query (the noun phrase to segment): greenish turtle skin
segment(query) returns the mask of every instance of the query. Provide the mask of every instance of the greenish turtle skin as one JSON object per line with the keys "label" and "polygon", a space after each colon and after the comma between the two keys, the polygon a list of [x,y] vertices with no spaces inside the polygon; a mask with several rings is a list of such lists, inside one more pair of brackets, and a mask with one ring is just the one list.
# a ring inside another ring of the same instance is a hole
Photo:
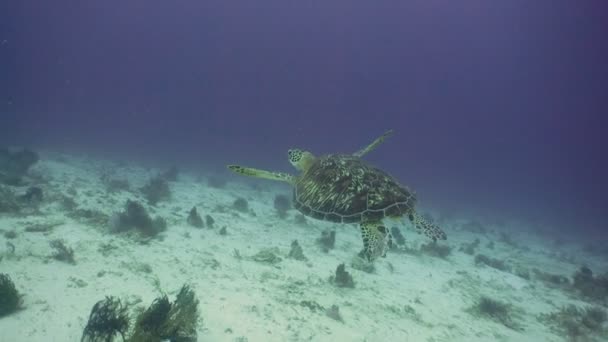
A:
{"label": "greenish turtle skin", "polygon": [[405,216],[414,224],[417,229],[435,241],[447,239],[445,233],[437,226],[426,220],[415,212],[416,195],[387,173],[363,161],[361,157],[373,150],[393,133],[388,131],[364,148],[352,154],[332,154],[316,157],[309,152],[298,149],[292,149],[288,151],[289,162],[302,173],[297,176],[229,164],[228,169],[243,175],[287,182],[293,185],[293,199],[294,207],[306,216],[321,220],[340,223],[360,223],[364,248],[359,255],[370,261],[385,255],[392,242],[391,234],[382,222],[386,218],[399,218]]}

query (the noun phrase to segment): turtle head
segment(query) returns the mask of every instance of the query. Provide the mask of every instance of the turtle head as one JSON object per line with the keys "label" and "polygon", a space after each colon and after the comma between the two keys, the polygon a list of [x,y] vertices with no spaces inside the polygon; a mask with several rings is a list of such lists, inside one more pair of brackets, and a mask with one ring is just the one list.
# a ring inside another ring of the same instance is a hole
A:
{"label": "turtle head", "polygon": [[288,157],[290,162],[297,170],[302,171],[306,171],[314,161],[315,159],[314,155],[310,152],[299,149],[288,149]]}

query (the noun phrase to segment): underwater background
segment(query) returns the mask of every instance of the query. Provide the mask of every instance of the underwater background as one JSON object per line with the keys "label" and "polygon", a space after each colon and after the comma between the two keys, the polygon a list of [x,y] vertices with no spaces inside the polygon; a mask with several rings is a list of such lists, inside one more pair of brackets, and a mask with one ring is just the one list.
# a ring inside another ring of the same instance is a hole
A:
{"label": "underwater background", "polygon": [[[229,183],[230,194],[222,194],[223,186],[210,189],[221,194],[203,198],[211,209],[221,200],[229,204],[240,194],[249,200],[249,205],[272,208],[275,192],[291,196],[289,186],[262,180],[247,180],[228,172],[225,166],[232,163],[296,174],[286,157],[288,148],[299,147],[317,154],[354,152],[390,128],[396,133],[366,159],[417,192],[419,205],[444,223],[450,244],[451,220],[470,220],[521,234],[523,243],[538,232],[572,243],[605,245],[608,238],[608,151],[608,5],[603,1],[440,1],[345,1],[220,1],[176,0],[35,1],[25,0],[0,2],[0,147],[17,146],[40,152],[40,161],[48,171],[62,161],[97,180],[96,170],[116,168],[112,172],[135,183],[155,173],[148,168],[163,171],[175,166],[186,175],[179,188],[171,188],[174,202],[162,210],[172,211],[178,204],[185,213],[203,197],[187,191],[205,183],[200,174]],[[601,265],[595,274],[608,271],[605,253],[590,263],[582,253],[562,274],[568,277],[582,265]],[[11,276],[17,285],[28,281],[28,268],[7,257],[0,264],[0,274],[15,269],[25,273]],[[0,212],[1,231],[24,230],[28,219]],[[91,306],[110,292],[98,291],[86,303],[79,326],[68,336],[80,336]],[[340,335],[346,340],[419,340],[401,335],[368,335]],[[360,246],[358,229],[350,229],[352,246],[345,255],[355,254]],[[98,191],[80,192],[76,198],[93,198],[106,191],[103,183]],[[252,218],[226,214],[224,222],[237,224]],[[120,172],[121,163],[142,167],[141,178],[133,170]],[[106,214],[120,210],[129,196],[122,196]],[[465,332],[442,340],[472,340]],[[531,340],[553,340],[556,335],[535,335]],[[244,195],[250,191],[269,191],[266,196]],[[224,340],[214,333],[198,340]],[[15,328],[8,315],[2,329]],[[54,237],[69,240],[72,230]],[[276,340],[262,334],[250,340]],[[481,340],[501,339],[491,335],[476,336]],[[163,253],[181,248],[178,242]],[[521,340],[521,335],[509,336],[507,340]],[[425,339],[442,337],[422,334]],[[18,194],[26,188],[10,189]],[[154,299],[152,291],[144,302]],[[21,341],[45,340],[32,337]],[[297,233],[306,236],[305,227]]]}
{"label": "underwater background", "polygon": [[2,143],[51,146],[216,167],[235,161],[289,171],[285,150],[295,145],[320,153],[349,151],[388,128],[396,129],[395,139],[369,158],[423,193],[423,199],[447,210],[466,209],[511,217],[526,217],[563,225],[562,229],[599,231],[604,227],[608,187],[606,153],[608,54],[605,40],[607,9],[603,1],[511,1],[503,3],[480,1],[378,1],[333,1],[319,2],[165,1],[45,2],[5,2],[2,14]]}

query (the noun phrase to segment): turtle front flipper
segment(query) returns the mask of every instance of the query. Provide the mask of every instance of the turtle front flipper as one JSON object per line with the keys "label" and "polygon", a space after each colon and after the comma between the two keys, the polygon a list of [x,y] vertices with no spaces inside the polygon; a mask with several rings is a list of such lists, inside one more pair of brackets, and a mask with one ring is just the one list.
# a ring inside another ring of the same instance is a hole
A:
{"label": "turtle front flipper", "polygon": [[407,216],[414,225],[418,231],[424,233],[428,237],[434,241],[441,240],[446,240],[447,238],[446,234],[441,228],[434,224],[435,223],[430,222],[420,215],[414,212]]}
{"label": "turtle front flipper", "polygon": [[352,154],[356,157],[361,157],[372,151],[377,148],[380,144],[384,142],[385,139],[391,136],[394,132],[393,130],[389,130],[376,139],[370,144],[358,151]]}
{"label": "turtle front flipper", "polygon": [[294,183],[294,176],[284,173],[278,172],[274,172],[236,165],[227,165],[228,169],[238,174],[246,176],[268,179],[273,180],[282,181],[290,183]]}
{"label": "turtle front flipper", "polygon": [[382,223],[381,221],[365,221],[360,223],[363,242],[363,249],[359,255],[368,261],[372,261],[380,257],[386,257],[386,252],[390,247],[392,243],[392,239],[390,233]]}

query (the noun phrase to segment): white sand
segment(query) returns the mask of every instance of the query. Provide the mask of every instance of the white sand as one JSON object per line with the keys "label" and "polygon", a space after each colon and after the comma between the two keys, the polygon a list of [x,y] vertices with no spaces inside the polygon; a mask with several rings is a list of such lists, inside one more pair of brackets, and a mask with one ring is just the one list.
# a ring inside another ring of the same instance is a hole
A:
{"label": "white sand", "polygon": [[[573,263],[558,261],[553,255],[558,247],[540,236],[513,234],[513,240],[529,249],[516,248],[501,242],[494,231],[484,235],[461,231],[459,221],[441,222],[449,237],[446,243],[454,247],[448,259],[392,252],[375,263],[376,271],[372,274],[353,269],[350,262],[362,246],[357,226],[331,224],[309,219],[307,226],[295,223],[296,210],[290,210],[287,220],[279,219],[273,207],[274,196],[279,193],[289,195],[289,187],[263,180],[255,180],[256,189],[237,176],[232,177],[224,189],[211,188],[196,175],[183,172],[177,182],[171,182],[172,200],[147,207],[151,214],[166,217],[169,229],[145,245],[127,234],[108,234],[103,226],[88,225],[68,217],[56,202],[47,199],[38,214],[21,217],[0,216],[0,231],[17,231],[18,237],[8,240],[0,234],[0,272],[9,274],[24,297],[24,309],[0,319],[0,341],[79,341],[92,306],[106,296],[113,295],[141,307],[149,305],[162,288],[172,299],[184,283],[190,284],[198,296],[201,316],[198,332],[199,341],[556,341],[564,340],[536,320],[537,314],[550,312],[570,303],[584,305],[560,290],[488,267],[475,267],[472,256],[458,251],[460,244],[480,238],[479,252],[529,269],[536,267],[545,271],[570,276],[583,261],[592,266],[600,261],[578,259]],[[122,210],[127,199],[144,201],[137,189],[158,171],[81,157],[62,156],[47,154],[32,171],[51,181],[41,185],[51,199],[75,190],[78,207],[98,210],[108,215]],[[466,311],[482,294],[513,303],[521,311],[517,321],[524,327],[524,331],[515,331],[493,321],[473,316]],[[61,238],[75,250],[76,265],[72,265],[49,258],[53,251],[48,241]],[[100,179],[101,172],[108,172],[115,178],[130,180],[132,191],[108,194]],[[344,261],[356,284],[354,289],[337,288],[327,280]],[[195,205],[203,217],[208,213],[216,220],[215,228],[195,229],[186,223],[187,213]],[[277,247],[282,261],[274,266],[254,261],[250,257],[267,247]],[[325,229],[337,229],[336,249],[323,253],[315,241]],[[321,310],[314,311],[301,305],[302,301],[315,302],[326,308],[338,304],[343,323],[330,318]],[[412,249],[427,241],[402,221],[400,227]],[[308,260],[304,262],[287,258],[292,240],[298,240]],[[25,227],[44,222],[59,223],[50,233],[24,232]],[[238,212],[230,207],[236,197],[244,197],[255,214]],[[572,245],[563,245],[560,251],[574,255],[580,252]],[[10,254],[6,241],[15,245],[15,254]],[[225,225],[229,235],[223,236],[217,232]],[[492,241],[496,242],[493,251],[485,246]],[[222,213],[217,206],[226,206]]]}

